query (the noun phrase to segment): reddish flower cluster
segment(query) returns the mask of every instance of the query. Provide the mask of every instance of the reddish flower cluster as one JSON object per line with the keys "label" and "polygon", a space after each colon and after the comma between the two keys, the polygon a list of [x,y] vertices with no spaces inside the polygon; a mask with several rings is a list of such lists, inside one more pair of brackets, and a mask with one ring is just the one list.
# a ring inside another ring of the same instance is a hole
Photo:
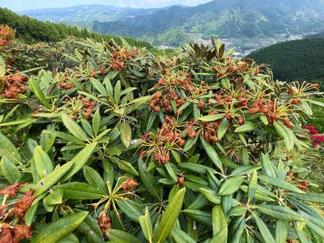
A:
{"label": "reddish flower cluster", "polygon": [[204,124],[204,137],[207,142],[215,144],[218,142],[217,131],[219,127],[219,123],[217,122],[209,122]]}
{"label": "reddish flower cluster", "polygon": [[125,62],[133,58],[138,54],[138,50],[134,49],[133,50],[129,50],[125,48],[123,48],[112,52],[109,68],[115,71],[122,71],[125,67]]}
{"label": "reddish flower cluster", "polygon": [[[17,243],[23,239],[27,239],[31,238],[32,232],[31,227],[24,225],[19,225],[17,224],[12,226],[4,222],[13,222],[13,218],[16,217],[19,222],[23,221],[24,216],[26,211],[30,208],[35,198],[33,195],[33,191],[29,190],[31,191],[26,192],[22,198],[13,203],[12,209],[9,209],[9,204],[7,205],[4,199],[3,204],[0,208],[0,219],[2,220],[2,224],[0,228],[0,242]],[[20,183],[16,183],[0,190],[0,194],[9,197],[16,197],[16,195],[19,190],[24,184]]]}
{"label": "reddish flower cluster", "polygon": [[308,190],[309,185],[308,181],[304,180],[302,180],[297,186],[298,188],[305,192],[309,191]]}
{"label": "reddish flower cluster", "polygon": [[153,151],[149,151],[141,150],[140,155],[141,159],[142,158],[147,155],[153,154],[153,158],[162,165],[170,161],[170,150],[176,148],[183,147],[186,142],[182,137],[180,131],[176,131],[176,119],[171,116],[166,116],[163,125],[162,123],[161,129],[156,133],[143,134],[142,138],[144,141],[143,145],[153,149]]}
{"label": "reddish flower cluster", "polygon": [[13,210],[15,214],[19,219],[23,219],[24,216],[26,211],[30,208],[35,198],[35,197],[32,190],[28,191],[27,191],[21,199],[16,202],[15,203],[13,206]]}
{"label": "reddish flower cluster", "polygon": [[186,127],[186,133],[189,138],[193,138],[198,136],[197,127],[195,126],[196,124],[195,120],[190,120],[192,121],[188,121]]}
{"label": "reddish flower cluster", "polygon": [[73,83],[69,82],[61,82],[59,85],[61,89],[68,90],[74,88],[75,86]]}
{"label": "reddish flower cluster", "polygon": [[164,94],[164,95],[159,91],[154,94],[149,104],[150,108],[155,112],[159,112],[163,107],[166,112],[170,112],[172,108],[171,105],[171,100],[174,100],[176,104],[177,107],[179,107],[184,104],[184,99],[179,97],[176,92],[175,90],[171,90]]}
{"label": "reddish flower cluster", "polygon": [[3,95],[7,98],[17,98],[18,94],[20,94],[24,93],[26,89],[25,86],[28,80],[28,77],[17,73],[17,74],[6,76],[1,79],[1,81],[4,85],[5,89],[4,88],[4,93]]}
{"label": "reddish flower cluster", "polygon": [[84,97],[83,96],[82,101],[84,108],[84,113],[83,113],[86,118],[86,119],[90,119],[92,116],[94,109],[96,105],[96,101],[93,100],[93,101],[88,98]]}
{"label": "reddish flower cluster", "polygon": [[24,225],[15,225],[12,227],[9,225],[5,223],[1,225],[0,238],[0,242],[7,243],[19,243],[21,240],[26,239],[30,239],[32,235],[32,230],[30,226]]}
{"label": "reddish flower cluster", "polygon": [[131,178],[129,178],[127,179],[123,182],[121,186],[124,192],[127,192],[132,191],[139,185],[137,181]]}
{"label": "reddish flower cluster", "polygon": [[305,125],[304,128],[308,130],[311,135],[310,138],[311,142],[312,140],[313,147],[317,148],[320,144],[324,143],[324,134],[318,134],[318,130],[316,129],[314,125]]}
{"label": "reddish flower cluster", "polygon": [[185,177],[184,176],[180,176],[179,178],[178,176],[177,183],[179,186],[183,186],[185,182]]}
{"label": "reddish flower cluster", "polygon": [[281,117],[278,111],[278,105],[276,101],[271,100],[267,101],[263,100],[260,98],[258,98],[254,103],[252,107],[247,111],[252,114],[257,113],[261,113],[265,114],[267,118],[269,123],[272,124],[276,121],[280,119],[288,128],[293,128],[294,126],[293,124],[288,117]]}
{"label": "reddish flower cluster", "polygon": [[98,224],[102,232],[104,233],[110,230],[112,226],[110,217],[107,214],[105,209],[103,210],[102,210],[97,220],[98,222]]}
{"label": "reddish flower cluster", "polygon": [[0,25],[0,48],[6,46],[12,42],[14,38],[14,31],[9,27],[5,25]]}

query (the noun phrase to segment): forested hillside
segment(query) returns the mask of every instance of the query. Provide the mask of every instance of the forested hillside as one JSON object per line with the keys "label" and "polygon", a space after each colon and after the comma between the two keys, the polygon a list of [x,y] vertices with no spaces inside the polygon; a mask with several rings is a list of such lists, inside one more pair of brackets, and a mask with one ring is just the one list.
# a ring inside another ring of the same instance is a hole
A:
{"label": "forested hillside", "polygon": [[[76,27],[68,26],[64,24],[40,21],[30,17],[25,16],[21,16],[9,10],[4,8],[0,8],[0,24],[5,24],[9,26],[15,30],[17,37],[28,43],[37,42],[55,42],[63,40],[71,36],[81,38],[91,38],[97,40],[103,39],[108,40],[112,38],[117,38],[117,36],[105,35],[90,32],[86,29],[79,29]],[[140,41],[130,38],[126,38],[129,43],[133,45],[147,47],[151,47],[148,43]]]}
{"label": "forested hillside", "polygon": [[324,80],[324,39],[303,39],[299,40],[291,41],[280,43],[258,50],[250,54],[249,57],[260,63],[265,63],[270,65],[276,78],[289,81],[298,80],[305,80],[310,81],[319,80]]}

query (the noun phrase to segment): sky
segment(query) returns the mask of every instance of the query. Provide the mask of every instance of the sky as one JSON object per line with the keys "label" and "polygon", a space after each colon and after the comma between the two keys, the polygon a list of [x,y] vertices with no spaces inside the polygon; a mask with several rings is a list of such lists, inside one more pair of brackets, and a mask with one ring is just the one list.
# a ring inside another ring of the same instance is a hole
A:
{"label": "sky", "polygon": [[207,2],[212,0],[0,0],[0,6],[8,8],[15,11],[20,11],[33,9],[52,8],[56,8],[88,4],[101,4],[117,6],[126,7],[148,8],[157,7],[163,7],[177,4],[186,5],[195,5]]}

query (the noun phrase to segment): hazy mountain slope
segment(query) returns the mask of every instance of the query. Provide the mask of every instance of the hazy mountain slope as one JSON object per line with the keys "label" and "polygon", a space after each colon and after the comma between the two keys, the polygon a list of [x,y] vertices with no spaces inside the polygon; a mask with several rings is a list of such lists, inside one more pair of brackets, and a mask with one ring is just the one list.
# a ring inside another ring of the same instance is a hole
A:
{"label": "hazy mountain slope", "polygon": [[[135,16],[130,18],[126,17],[121,18],[115,21],[107,22],[95,21],[93,28],[95,31],[102,32],[116,33],[140,37],[151,36],[158,37],[162,33],[166,33],[177,30],[185,33],[189,33],[194,36],[207,37],[211,35],[216,35],[223,38],[244,37],[252,38],[255,37],[270,37],[286,33],[293,34],[303,34],[311,31],[319,31],[324,29],[324,3],[320,0],[225,0],[216,0],[211,2],[194,7],[186,7],[176,6],[162,9],[146,14]],[[156,41],[159,42],[159,37]]]}

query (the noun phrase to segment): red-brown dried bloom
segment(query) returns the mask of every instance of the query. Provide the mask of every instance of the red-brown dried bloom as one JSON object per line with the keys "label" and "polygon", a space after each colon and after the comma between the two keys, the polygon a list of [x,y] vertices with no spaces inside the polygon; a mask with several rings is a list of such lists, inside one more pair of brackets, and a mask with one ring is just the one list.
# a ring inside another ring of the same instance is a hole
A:
{"label": "red-brown dried bloom", "polygon": [[110,217],[107,214],[105,209],[103,210],[102,210],[97,220],[98,222],[98,224],[102,232],[104,233],[110,230],[112,226]]}
{"label": "red-brown dried bloom", "polygon": [[27,191],[21,199],[14,203],[13,208],[13,210],[16,216],[20,219],[22,219],[24,216],[26,211],[29,209],[33,202],[35,198],[35,197],[32,190],[28,191]]}
{"label": "red-brown dried bloom", "polygon": [[15,242],[19,242],[24,239],[30,239],[32,235],[32,230],[30,226],[24,225],[14,225],[13,230],[12,228],[13,235],[14,233],[14,238]]}
{"label": "red-brown dried bloom", "polygon": [[0,194],[3,195],[7,195],[11,197],[15,197],[17,192],[18,192],[20,188],[25,184],[21,183],[16,183],[14,184],[13,184],[0,190]]}
{"label": "red-brown dried bloom", "polygon": [[123,182],[121,186],[123,190],[123,191],[128,192],[128,191],[132,191],[139,185],[137,181],[131,178],[126,179],[124,182]]}

